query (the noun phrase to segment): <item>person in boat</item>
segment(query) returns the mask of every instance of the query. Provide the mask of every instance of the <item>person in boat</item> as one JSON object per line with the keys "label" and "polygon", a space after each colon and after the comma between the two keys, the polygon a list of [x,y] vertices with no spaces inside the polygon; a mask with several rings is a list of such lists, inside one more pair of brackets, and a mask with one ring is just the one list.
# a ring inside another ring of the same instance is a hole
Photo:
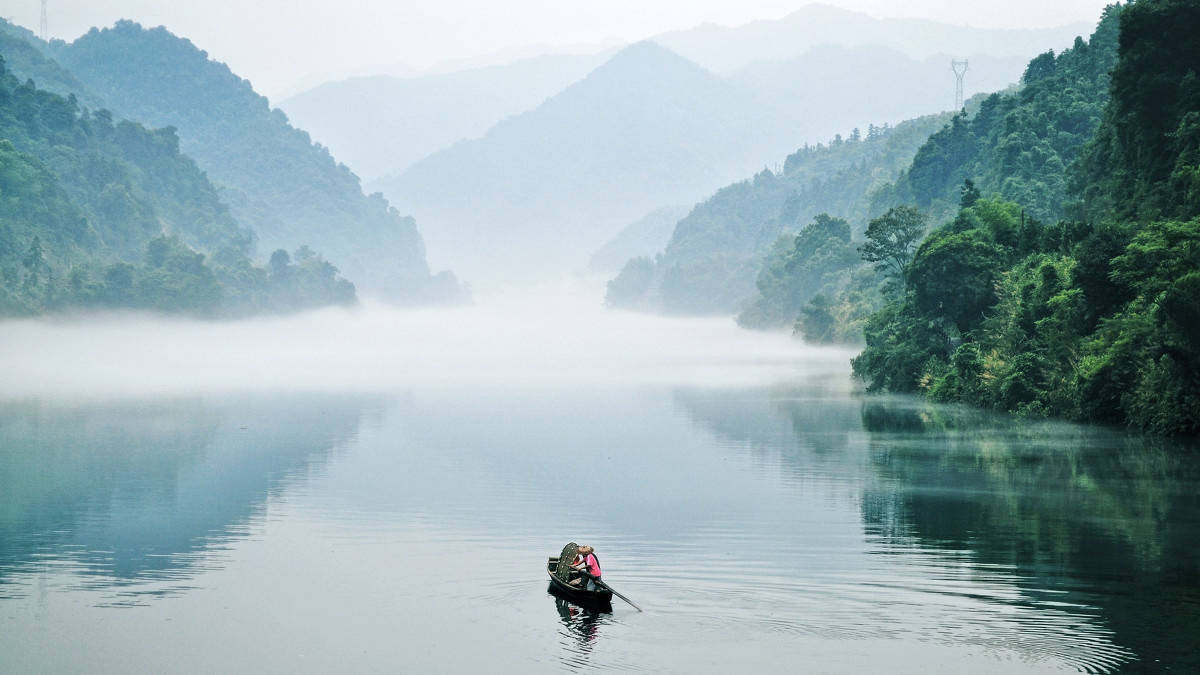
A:
{"label": "person in boat", "polygon": [[576,553],[570,564],[568,572],[568,584],[575,586],[581,586],[583,579],[583,577],[580,571],[580,567],[583,562],[583,556],[576,552]]}
{"label": "person in boat", "polygon": [[583,545],[578,548],[576,562],[572,567],[581,572],[586,580],[585,588],[589,591],[593,591],[597,590],[595,581],[600,579],[601,575],[601,569],[599,565],[598,560],[594,553],[594,548],[587,545]]}

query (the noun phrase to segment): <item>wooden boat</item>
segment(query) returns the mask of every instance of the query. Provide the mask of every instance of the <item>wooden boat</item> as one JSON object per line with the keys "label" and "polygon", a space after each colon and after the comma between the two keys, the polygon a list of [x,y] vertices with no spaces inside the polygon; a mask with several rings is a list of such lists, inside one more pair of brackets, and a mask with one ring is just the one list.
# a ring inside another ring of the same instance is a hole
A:
{"label": "wooden boat", "polygon": [[587,591],[585,587],[572,585],[556,575],[560,557],[549,557],[547,565],[547,571],[550,578],[549,590],[554,594],[583,606],[601,608],[606,606],[611,607],[613,593],[608,590]]}

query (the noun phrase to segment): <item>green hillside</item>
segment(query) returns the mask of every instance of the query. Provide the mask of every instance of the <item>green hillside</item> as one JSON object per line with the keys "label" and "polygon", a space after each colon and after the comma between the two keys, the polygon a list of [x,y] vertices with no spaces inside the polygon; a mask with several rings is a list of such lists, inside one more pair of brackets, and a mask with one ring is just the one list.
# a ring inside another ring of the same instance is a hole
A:
{"label": "green hillside", "polygon": [[[1069,193],[1069,168],[1077,159],[1099,123],[1108,99],[1109,74],[1116,61],[1117,21],[1113,18],[1101,22],[1089,41],[1080,40],[1059,55],[1047,52],[1031,60],[1017,89],[977,98],[977,105],[967,107],[921,144],[895,180],[875,187],[863,205],[882,227],[895,207],[916,206],[930,223],[941,223],[956,216],[965,183],[980,194],[1020,203],[1025,217],[1053,222],[1073,208]],[[814,263],[814,251],[789,241],[781,243],[763,263],[756,286],[758,293],[738,321],[748,327],[780,327],[794,323],[796,332],[809,340],[859,342],[867,316],[884,305],[879,286],[885,281],[862,261],[835,269],[815,269],[830,262]]]}
{"label": "green hillside", "polygon": [[1047,222],[1063,217],[1068,203],[1067,168],[1077,159],[1082,148],[1094,134],[1108,99],[1109,75],[1116,63],[1117,20],[1102,20],[1089,40],[1077,39],[1073,47],[1057,55],[1047,52],[1030,61],[1017,92],[995,94],[985,99],[976,115],[960,114],[922,146],[912,162],[894,184],[873,196],[873,216],[899,204],[915,205],[939,220],[953,216],[957,209],[960,187],[967,178],[985,195],[1021,203],[1028,215]]}
{"label": "green hillside", "polygon": [[325,253],[365,290],[399,300],[424,301],[457,296],[461,290],[451,274],[430,277],[423,244],[413,219],[401,215],[379,195],[364,196],[357,177],[302,131],[292,127],[283,113],[274,109],[243,80],[195,46],[160,27],[148,30],[133,22],[121,21],[110,29],[94,29],[70,44],[55,42],[50,47],[54,57],[104,103],[122,115],[153,125],[176,127],[182,151],[192,157],[221,190],[221,197],[240,223],[257,233],[260,256],[279,248],[290,250],[305,243]]}
{"label": "green hillside", "polygon": [[[955,218],[929,234],[897,274],[897,294],[866,326],[867,349],[854,361],[855,372],[877,390],[923,392],[938,400],[959,401],[1036,416],[1047,415],[1134,426],[1165,434],[1200,432],[1200,198],[1200,94],[1195,65],[1200,62],[1200,5],[1179,0],[1138,0],[1124,6],[1110,6],[1092,39],[1057,57],[1038,57],[1029,68],[1034,82],[1090,82],[1095,74],[1114,65],[1106,94],[1096,93],[1102,111],[1094,136],[1074,152],[1078,159],[1054,178],[1037,169],[1020,178],[1027,185],[1067,185],[1059,204],[1044,201],[1055,190],[1003,191],[993,198],[961,188]],[[1082,90],[1058,98],[1060,109],[1032,99],[1011,109],[1018,120],[1034,109],[1046,113],[1041,128],[1063,128],[1065,120],[1090,120],[1096,102],[1077,98]],[[1076,219],[1044,225],[1028,216],[1034,213],[1072,213]],[[1045,148],[1032,134],[1023,134],[1029,148]],[[1005,200],[1023,194],[1033,205]],[[979,155],[1003,156],[994,147]]]}
{"label": "green hillside", "polygon": [[674,313],[730,313],[743,309],[756,294],[756,281],[765,258],[783,234],[790,238],[778,246],[789,247],[791,238],[822,212],[849,221],[852,231],[861,232],[866,225],[872,191],[896,178],[923,142],[949,119],[949,115],[931,115],[892,126],[870,127],[865,135],[856,130],[846,139],[839,136],[829,143],[802,148],[788,157],[780,174],[764,171],[750,180],[727,186],[697,206],[678,223],[664,253],[653,262],[653,274],[645,274],[645,263],[638,263],[642,283],[633,284],[629,275],[612,286],[607,301],[611,306],[632,306]]}
{"label": "green hillside", "polygon": [[31,81],[21,83],[0,61],[0,313],[24,315],[74,307],[132,308],[211,315],[234,314],[354,301],[353,286],[339,278],[331,267],[297,272],[288,281],[273,278],[269,270],[254,267],[246,255],[253,241],[252,233],[240,227],[219,199],[216,190],[191,159],[181,154],[174,129],[149,130],[134,122],[114,120],[110,112],[83,110],[73,96],[66,98],[40,89]]}

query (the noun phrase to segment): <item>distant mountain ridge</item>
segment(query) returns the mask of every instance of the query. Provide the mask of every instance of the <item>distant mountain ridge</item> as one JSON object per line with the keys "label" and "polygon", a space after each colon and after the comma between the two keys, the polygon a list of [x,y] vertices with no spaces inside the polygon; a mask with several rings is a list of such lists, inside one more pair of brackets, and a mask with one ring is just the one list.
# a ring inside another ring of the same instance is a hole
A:
{"label": "distant mountain ridge", "polygon": [[[783,61],[755,63],[726,76],[732,81],[764,100],[768,100],[804,127],[807,139],[827,139],[856,126],[866,129],[869,124],[894,123],[954,107],[953,75],[950,70],[951,55],[941,53],[917,60],[894,48],[868,45],[850,47],[821,45]],[[1002,90],[1016,83],[1030,57],[1001,57],[969,52],[971,67],[964,85],[965,97]]]}
{"label": "distant mountain ridge", "polygon": [[[724,184],[776,163],[789,150],[868,123],[898,122],[953,106],[952,58],[968,58],[973,65],[966,79],[966,94],[1002,89],[1015,82],[1029,58],[1047,49],[1064,47],[1090,27],[1087,23],[1039,30],[988,30],[924,21],[883,19],[814,4],[780,19],[727,28],[708,26],[662,34],[646,41],[690,66],[674,71],[642,44],[625,48],[587,77],[567,86],[569,72],[559,68],[557,81],[536,80],[537,60],[489,68],[487,72],[550,97],[544,101],[508,99],[507,120],[486,99],[487,88],[469,82],[483,70],[409,80],[359,79],[330,84],[285,102],[322,138],[372,170],[390,173],[368,183],[413,211],[435,256],[480,271],[498,265],[521,268],[520,276],[548,260],[556,270],[583,267],[585,254],[637,217],[670,203],[694,203]],[[420,87],[442,87],[449,106],[433,105],[446,118],[461,117],[457,133],[442,120],[419,119],[426,107],[408,102]],[[521,254],[522,241],[540,244],[545,256],[499,254],[500,250]],[[646,81],[661,67],[663,80],[679,76],[682,83],[664,86]],[[689,79],[688,71],[707,71],[707,85]],[[418,150],[440,144],[446,147],[418,160]],[[698,87],[692,99],[683,98],[684,80]],[[459,95],[476,97],[480,104],[455,105]],[[489,114],[496,124],[482,130]]]}
{"label": "distant mountain ridge", "polygon": [[493,125],[506,117],[527,111],[583,77],[606,59],[610,52],[584,55],[547,54],[502,65],[443,74],[414,77],[370,76],[350,78],[327,83],[284,99],[279,105],[291,120],[329,148],[336,158],[352,167],[366,180],[402,170],[417,161],[460,140],[481,136]]}
{"label": "distant mountain ridge", "polygon": [[415,215],[427,224],[425,233],[432,247],[482,274],[499,264],[514,274],[545,266],[561,271],[584,265],[585,256],[630,221],[664,204],[692,202],[711,188],[755,168],[777,152],[780,137],[788,137],[788,126],[775,110],[713,74],[651,42],[629,46],[584,78],[529,112],[504,120],[479,139],[463,142],[420,161],[400,175],[375,182],[393,199],[411,206]]}
{"label": "distant mountain ridge", "polygon": [[690,212],[691,206],[667,206],[655,210],[625,227],[589,257],[589,267],[590,271],[617,272],[629,259],[641,256],[652,257],[663,250],[669,241],[677,223]]}
{"label": "distant mountain ridge", "polygon": [[[398,202],[411,205],[435,254],[473,268],[475,276],[499,265],[519,269],[518,276],[549,261],[559,271],[584,267],[584,256],[636,218],[666,204],[696,203],[722,186],[776,164],[788,150],[854,127],[913,118],[952,106],[953,78],[946,60],[915,61],[896,51],[873,47],[820,47],[791,60],[754,66],[722,78],[650,41],[627,48],[583,79],[529,112],[501,121],[481,138],[462,142],[416,163],[400,175],[387,177],[371,184]],[[978,85],[1002,88],[1017,79],[1026,60],[978,58]],[[531,248],[521,241],[541,245],[542,255],[494,255],[498,247]],[[470,252],[472,247],[488,252],[484,259]],[[872,62],[886,63],[882,68],[857,67]]]}
{"label": "distant mountain ridge", "polygon": [[1048,48],[1061,49],[1070,45],[1075,36],[1090,34],[1095,22],[1082,22],[1044,29],[984,29],[917,19],[877,19],[865,14],[822,4],[809,4],[777,20],[764,20],[733,27],[706,24],[690,29],[664,33],[650,39],[715,72],[728,73],[745,67],[755,62],[788,60],[809,49],[822,45],[887,47],[919,61],[944,51],[957,55],[988,54],[994,57],[1022,57],[1026,60]]}

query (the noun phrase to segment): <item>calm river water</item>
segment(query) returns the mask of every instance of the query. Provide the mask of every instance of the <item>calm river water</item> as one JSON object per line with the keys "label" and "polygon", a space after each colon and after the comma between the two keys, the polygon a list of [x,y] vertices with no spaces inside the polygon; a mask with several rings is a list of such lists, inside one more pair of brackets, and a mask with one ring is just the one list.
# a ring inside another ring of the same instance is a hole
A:
{"label": "calm river water", "polygon": [[[107,324],[11,324],[0,329],[4,368],[22,375],[0,390],[0,673],[644,672],[1126,672],[1200,672],[1200,463],[1190,448],[1100,429],[1015,419],[859,393],[848,377],[848,351],[807,349],[778,336],[742,335],[722,322],[597,318],[564,344],[503,323],[480,341],[504,355],[504,368],[452,361],[453,348],[414,351],[412,335],[433,320],[446,338],[480,317],[400,319],[368,313],[211,328],[150,321],[125,353],[105,349]],[[595,545],[608,581],[646,611],[615,601],[612,613],[588,613],[548,595],[543,564],[569,540]],[[294,374],[218,387],[236,345],[260,351],[234,363]],[[37,344],[79,366],[90,348],[98,365],[84,373],[52,373]],[[171,337],[206,330],[225,332],[218,357]],[[310,336],[303,350],[283,334]],[[671,364],[645,376],[650,359]],[[662,348],[638,350],[649,334]],[[522,368],[542,368],[535,377],[515,377]],[[591,365],[566,368],[573,353]]]}

